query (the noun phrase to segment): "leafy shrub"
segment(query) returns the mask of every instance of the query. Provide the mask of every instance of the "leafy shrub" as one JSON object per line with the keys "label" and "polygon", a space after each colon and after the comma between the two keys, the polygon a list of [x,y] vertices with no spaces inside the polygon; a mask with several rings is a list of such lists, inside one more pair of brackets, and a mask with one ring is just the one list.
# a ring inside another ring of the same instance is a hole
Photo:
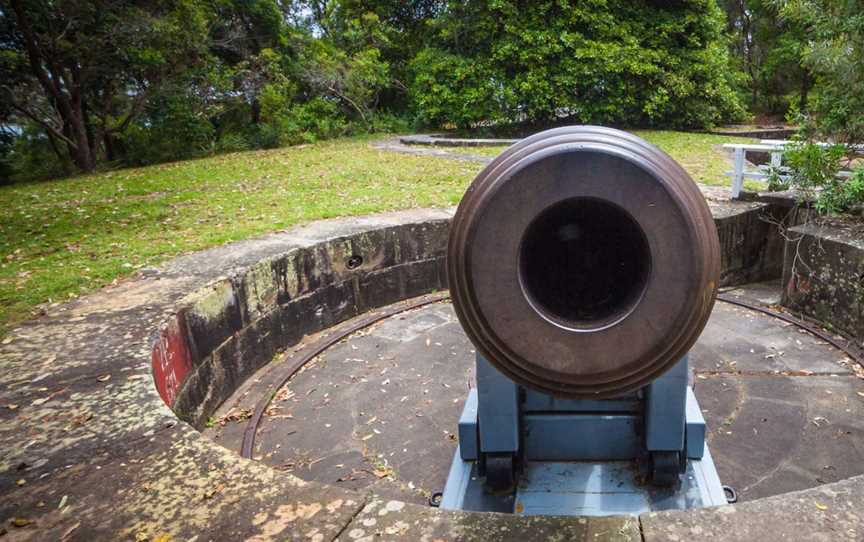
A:
{"label": "leafy shrub", "polygon": [[215,129],[208,117],[199,110],[200,103],[196,96],[192,95],[192,89],[180,89],[176,92],[167,91],[154,98],[154,104],[148,110],[148,114],[132,125],[120,138],[124,151],[124,160],[127,164],[140,165],[199,157],[212,152],[215,141]]}
{"label": "leafy shrub", "polygon": [[250,139],[247,134],[233,132],[229,132],[220,136],[216,143],[215,148],[216,152],[220,153],[237,152],[245,151],[251,149]]}
{"label": "leafy shrub", "polygon": [[812,201],[815,209],[819,214],[828,215],[847,211],[859,204],[864,204],[864,167],[858,167],[848,179],[837,176],[847,163],[848,148],[843,144],[821,145],[812,141],[805,140],[786,147],[784,154],[784,161],[789,172],[785,179],[780,177],[778,172],[772,172],[769,184],[770,189],[782,189],[791,188],[797,191],[802,201]]}
{"label": "leafy shrub", "polygon": [[839,184],[834,201],[831,202],[834,208],[845,211],[864,205],[864,167],[859,167],[854,170],[851,176],[843,182]]}
{"label": "leafy shrub", "polygon": [[744,114],[732,85],[733,78],[723,34],[723,15],[712,0],[677,3],[608,1],[576,2],[552,0],[533,2],[471,0],[454,4],[437,21],[438,32],[433,44],[418,53],[411,65],[414,76],[409,91],[419,121],[440,127],[451,123],[463,129],[479,123],[550,123],[565,119],[585,123],[703,127]]}
{"label": "leafy shrub", "polygon": [[340,112],[339,106],[335,102],[317,96],[308,102],[294,105],[274,118],[272,127],[274,131],[276,146],[308,143],[345,134],[347,130],[347,122]]}
{"label": "leafy shrub", "polygon": [[31,125],[26,125],[22,132],[7,149],[4,161],[8,170],[7,181],[21,181],[38,180],[60,176],[72,172],[71,163],[66,159],[60,160],[54,151],[48,138],[41,129]]}
{"label": "leafy shrub", "polygon": [[398,133],[404,133],[410,131],[412,127],[411,123],[407,117],[403,115],[399,115],[388,112],[378,112],[370,120],[369,132]]}

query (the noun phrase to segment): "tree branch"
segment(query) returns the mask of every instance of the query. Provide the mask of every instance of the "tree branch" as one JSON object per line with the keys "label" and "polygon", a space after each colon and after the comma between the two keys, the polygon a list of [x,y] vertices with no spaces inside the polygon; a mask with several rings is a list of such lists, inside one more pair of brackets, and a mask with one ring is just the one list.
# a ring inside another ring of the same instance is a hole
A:
{"label": "tree branch", "polygon": [[9,103],[11,104],[12,108],[24,115],[41,126],[53,135],[66,143],[77,150],[78,147],[76,143],[65,135],[55,127],[32,112],[25,107],[15,102],[10,98]]}
{"label": "tree branch", "polygon": [[118,133],[124,131],[132,120],[138,116],[143,110],[150,93],[148,88],[140,92],[135,98],[126,116],[117,126],[106,129],[105,133],[107,134]]}

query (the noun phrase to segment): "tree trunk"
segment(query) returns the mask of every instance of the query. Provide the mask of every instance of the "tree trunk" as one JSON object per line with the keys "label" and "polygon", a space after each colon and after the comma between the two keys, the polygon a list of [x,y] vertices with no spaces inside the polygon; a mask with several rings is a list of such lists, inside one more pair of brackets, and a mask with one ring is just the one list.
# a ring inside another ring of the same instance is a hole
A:
{"label": "tree trunk", "polygon": [[88,136],[88,132],[83,119],[82,113],[79,108],[79,111],[72,110],[70,117],[69,128],[74,140],[75,145],[67,145],[68,150],[71,158],[77,167],[83,172],[91,172],[95,167],[95,161]]}
{"label": "tree trunk", "polygon": [[56,137],[48,130],[44,130],[47,136],[51,147],[53,151],[57,157],[58,161],[61,165],[64,175],[70,175],[71,171],[69,170],[67,157],[63,155],[63,154],[57,144]]}
{"label": "tree trunk", "polygon": [[801,84],[799,103],[799,110],[804,113],[807,109],[807,102],[809,91],[811,87],[812,83],[809,72],[805,69],[803,73]]}
{"label": "tree trunk", "polygon": [[[84,109],[81,88],[80,74],[73,67],[70,78],[67,70],[53,58],[44,54],[40,38],[33,29],[29,17],[20,0],[12,0],[11,4],[21,32],[32,73],[37,79],[62,120],[64,125],[62,133],[55,130],[55,135],[66,142],[69,155],[73,162],[81,171],[88,172],[95,168],[95,159],[84,116]],[[51,129],[50,124],[40,121],[44,127]],[[36,115],[31,113],[31,118],[38,119]]]}
{"label": "tree trunk", "polygon": [[260,123],[261,115],[261,107],[259,99],[256,97],[252,99],[251,108],[251,124],[256,125]]}
{"label": "tree trunk", "polygon": [[103,141],[105,149],[105,154],[107,161],[111,162],[116,159],[116,153],[115,153],[113,137],[109,134],[106,133],[103,138]]}

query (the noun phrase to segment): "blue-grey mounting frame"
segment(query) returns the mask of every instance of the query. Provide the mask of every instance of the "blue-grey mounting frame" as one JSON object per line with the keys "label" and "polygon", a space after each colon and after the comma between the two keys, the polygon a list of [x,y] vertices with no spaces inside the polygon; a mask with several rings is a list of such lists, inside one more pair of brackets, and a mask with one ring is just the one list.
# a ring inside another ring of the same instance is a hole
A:
{"label": "blue-grey mounting frame", "polygon": [[[705,422],[689,382],[689,368],[686,356],[662,376],[641,390],[618,398],[601,400],[578,400],[560,399],[519,386],[494,368],[488,361],[478,354],[476,364],[477,388],[470,391],[458,425],[459,443],[440,506],[446,509],[510,512],[528,514],[584,515],[635,514],[654,510],[708,506],[726,504],[725,496],[705,441]],[[521,467],[515,492],[503,495],[486,493],[483,486],[482,465],[485,453],[498,455],[510,453]],[[678,453],[681,460],[680,483],[669,487],[655,487],[646,483],[654,454]]]}

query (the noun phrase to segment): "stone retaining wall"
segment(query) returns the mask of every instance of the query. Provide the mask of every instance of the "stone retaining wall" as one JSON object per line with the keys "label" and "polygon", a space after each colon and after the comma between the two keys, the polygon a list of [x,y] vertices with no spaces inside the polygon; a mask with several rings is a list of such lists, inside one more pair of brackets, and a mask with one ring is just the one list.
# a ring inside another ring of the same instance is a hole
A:
{"label": "stone retaining wall", "polygon": [[839,221],[833,221],[820,224],[813,223],[790,228],[786,246],[783,270],[783,305],[826,324],[855,339],[860,347],[864,347],[864,224]]}
{"label": "stone retaining wall", "polygon": [[797,220],[797,216],[780,207],[760,203],[712,204],[712,210],[720,241],[721,257],[721,273],[720,286],[725,287],[777,278],[781,275],[784,249],[784,241],[778,230],[777,223],[789,223]]}

